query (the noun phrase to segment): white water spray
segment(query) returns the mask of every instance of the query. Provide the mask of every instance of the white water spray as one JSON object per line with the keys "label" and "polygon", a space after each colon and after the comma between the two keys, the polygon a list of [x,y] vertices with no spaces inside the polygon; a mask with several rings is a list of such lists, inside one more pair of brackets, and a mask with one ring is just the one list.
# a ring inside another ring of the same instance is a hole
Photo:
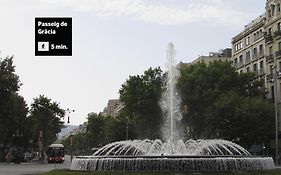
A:
{"label": "white water spray", "polygon": [[174,150],[173,146],[176,141],[180,139],[179,136],[179,123],[182,117],[181,115],[180,108],[180,103],[181,101],[176,89],[176,81],[178,77],[179,74],[177,69],[176,68],[176,63],[175,59],[176,53],[173,43],[169,43],[167,51],[167,62],[166,67],[167,71],[166,88],[165,92],[163,94],[160,104],[165,117],[164,127],[163,128],[163,138],[168,142],[170,142],[171,146],[170,154],[171,153],[175,152],[172,150]]}

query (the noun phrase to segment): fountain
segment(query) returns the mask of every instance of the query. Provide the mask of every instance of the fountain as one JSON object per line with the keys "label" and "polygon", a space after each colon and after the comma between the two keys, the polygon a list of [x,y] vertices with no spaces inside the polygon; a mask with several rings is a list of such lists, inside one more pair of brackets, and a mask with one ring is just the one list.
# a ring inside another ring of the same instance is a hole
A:
{"label": "fountain", "polygon": [[180,105],[180,98],[176,90],[175,86],[178,73],[175,67],[175,52],[173,44],[171,42],[168,47],[167,53],[168,65],[167,63],[168,75],[166,83],[166,90],[163,94],[160,104],[165,115],[165,121],[163,129],[163,137],[166,142],[159,140],[151,140],[147,139],[143,140],[133,140],[121,141],[108,144],[98,150],[91,156],[79,156],[72,160],[71,166],[71,170],[90,171],[127,171],[131,172],[138,171],[163,172],[175,172],[198,171],[241,171],[275,169],[272,157],[253,157],[249,152],[239,145],[229,141],[217,139],[209,140],[190,140],[184,141],[180,139],[180,122],[181,118]]}

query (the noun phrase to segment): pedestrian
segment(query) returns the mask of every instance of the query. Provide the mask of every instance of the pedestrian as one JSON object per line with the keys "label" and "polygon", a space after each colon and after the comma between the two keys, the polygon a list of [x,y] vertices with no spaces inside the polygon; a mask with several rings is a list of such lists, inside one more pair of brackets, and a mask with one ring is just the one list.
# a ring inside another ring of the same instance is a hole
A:
{"label": "pedestrian", "polygon": [[8,151],[8,152],[5,158],[7,163],[10,163],[13,157],[13,155],[11,151]]}

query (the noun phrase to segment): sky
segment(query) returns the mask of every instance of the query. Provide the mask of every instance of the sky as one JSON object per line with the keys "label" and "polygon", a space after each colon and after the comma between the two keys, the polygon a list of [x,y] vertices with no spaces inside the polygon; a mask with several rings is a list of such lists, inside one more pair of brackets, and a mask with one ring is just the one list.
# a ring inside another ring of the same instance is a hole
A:
{"label": "sky", "polygon": [[[24,97],[29,106],[35,98],[44,95],[59,103],[61,108],[76,110],[70,114],[70,124],[77,125],[84,123],[88,113],[94,112],[98,113],[102,111],[107,104],[108,99],[114,99],[119,98],[119,89],[129,76],[141,74],[150,67],[160,67],[165,71],[166,50],[169,42],[173,42],[176,49],[176,60],[184,62],[191,62],[200,55],[206,55],[210,52],[217,51],[224,48],[231,47],[231,39],[243,30],[244,26],[265,12],[265,0],[141,0],[0,0],[0,57],[4,57],[14,55],[14,65],[22,83],[19,93]],[[72,17],[72,56],[35,56],[35,17]]]}

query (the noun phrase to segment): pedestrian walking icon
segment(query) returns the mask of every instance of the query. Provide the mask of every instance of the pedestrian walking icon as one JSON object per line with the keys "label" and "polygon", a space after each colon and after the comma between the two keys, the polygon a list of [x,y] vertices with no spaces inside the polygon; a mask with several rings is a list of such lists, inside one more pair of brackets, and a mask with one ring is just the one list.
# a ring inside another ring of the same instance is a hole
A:
{"label": "pedestrian walking icon", "polygon": [[38,42],[38,51],[49,51],[49,42]]}

